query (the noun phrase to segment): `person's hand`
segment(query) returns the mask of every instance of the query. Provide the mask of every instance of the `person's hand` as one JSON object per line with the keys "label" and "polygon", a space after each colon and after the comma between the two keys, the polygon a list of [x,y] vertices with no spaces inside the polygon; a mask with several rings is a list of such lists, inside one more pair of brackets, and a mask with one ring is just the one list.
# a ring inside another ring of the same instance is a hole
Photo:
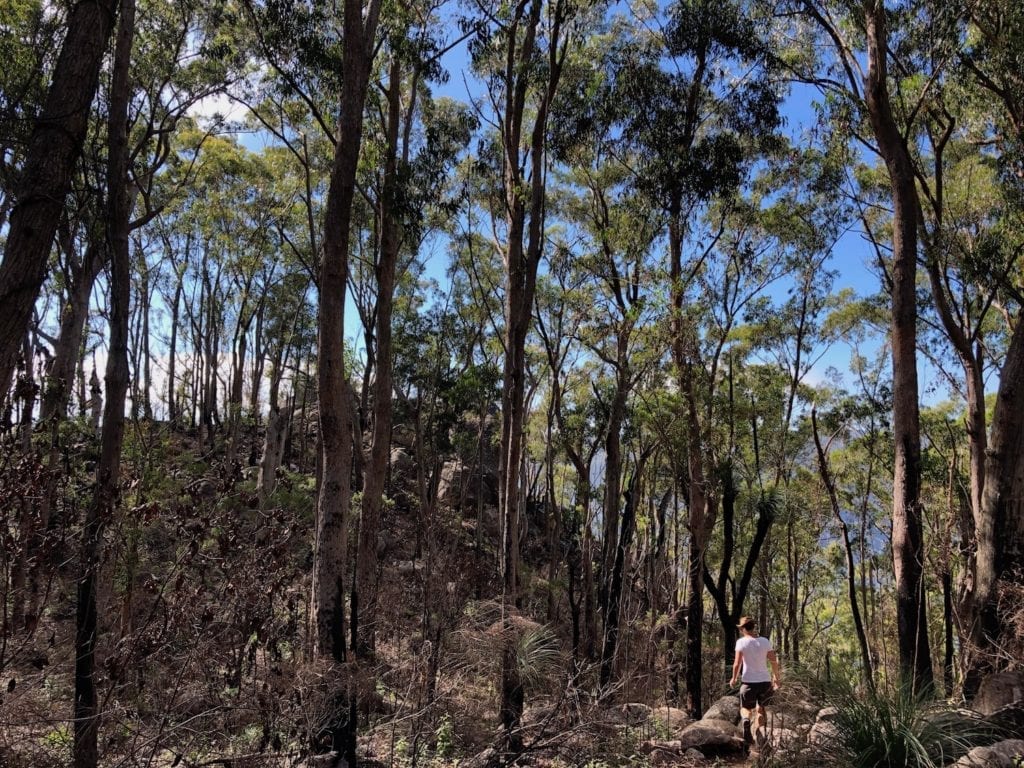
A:
{"label": "person's hand", "polygon": [[772,681],[772,688],[773,690],[777,690],[781,687],[780,680],[776,679]]}
{"label": "person's hand", "polygon": [[736,687],[737,681],[736,676],[732,677],[728,685],[732,688],[732,687]]}

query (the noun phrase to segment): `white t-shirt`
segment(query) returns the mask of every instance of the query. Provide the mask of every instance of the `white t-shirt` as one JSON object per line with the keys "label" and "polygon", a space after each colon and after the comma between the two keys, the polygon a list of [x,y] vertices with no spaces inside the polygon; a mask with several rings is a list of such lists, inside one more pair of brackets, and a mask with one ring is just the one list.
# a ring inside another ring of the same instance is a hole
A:
{"label": "white t-shirt", "polygon": [[745,683],[755,683],[768,682],[772,679],[767,660],[768,653],[773,650],[771,642],[768,638],[759,636],[755,637],[743,636],[736,643],[735,650],[742,653],[743,666],[741,680]]}

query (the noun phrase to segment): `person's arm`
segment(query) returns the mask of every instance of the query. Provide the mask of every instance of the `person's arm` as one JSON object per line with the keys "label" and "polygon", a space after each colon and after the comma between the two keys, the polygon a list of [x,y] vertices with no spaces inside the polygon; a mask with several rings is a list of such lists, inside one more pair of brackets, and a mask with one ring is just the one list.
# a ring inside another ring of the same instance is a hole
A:
{"label": "person's arm", "polygon": [[772,650],[767,653],[767,658],[772,670],[772,682],[774,687],[778,688],[780,684],[781,676],[780,666],[776,652]]}
{"label": "person's arm", "polygon": [[732,677],[729,684],[731,687],[735,686],[738,681],[743,662],[742,651],[737,650],[735,654],[735,658],[732,673]]}

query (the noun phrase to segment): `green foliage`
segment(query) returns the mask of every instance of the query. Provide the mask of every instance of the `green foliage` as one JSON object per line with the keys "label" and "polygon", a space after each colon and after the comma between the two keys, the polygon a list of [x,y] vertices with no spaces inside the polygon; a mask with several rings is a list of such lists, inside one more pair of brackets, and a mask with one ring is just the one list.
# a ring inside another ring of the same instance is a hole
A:
{"label": "green foliage", "polygon": [[835,732],[817,745],[815,750],[823,765],[842,765],[851,768],[937,768],[948,765],[975,746],[991,742],[996,734],[976,713],[955,709],[950,703],[913,693],[909,685],[891,685],[874,693],[857,691],[846,683],[837,683],[825,690],[825,700],[839,711],[832,722]]}

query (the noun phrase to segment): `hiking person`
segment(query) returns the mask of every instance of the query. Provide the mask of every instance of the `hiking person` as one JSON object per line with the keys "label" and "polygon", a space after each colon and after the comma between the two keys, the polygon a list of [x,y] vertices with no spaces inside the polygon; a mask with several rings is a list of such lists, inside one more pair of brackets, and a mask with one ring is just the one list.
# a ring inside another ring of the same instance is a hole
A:
{"label": "hiking person", "polygon": [[[735,656],[730,687],[735,686],[739,679],[742,683],[739,694],[744,744],[748,749],[756,732],[759,748],[765,739],[764,727],[766,723],[765,705],[770,703],[774,692],[779,688],[780,668],[777,656],[769,639],[758,635],[756,619],[746,616],[741,618],[738,627],[743,635],[735,644]],[[752,730],[751,715],[757,712]]]}

